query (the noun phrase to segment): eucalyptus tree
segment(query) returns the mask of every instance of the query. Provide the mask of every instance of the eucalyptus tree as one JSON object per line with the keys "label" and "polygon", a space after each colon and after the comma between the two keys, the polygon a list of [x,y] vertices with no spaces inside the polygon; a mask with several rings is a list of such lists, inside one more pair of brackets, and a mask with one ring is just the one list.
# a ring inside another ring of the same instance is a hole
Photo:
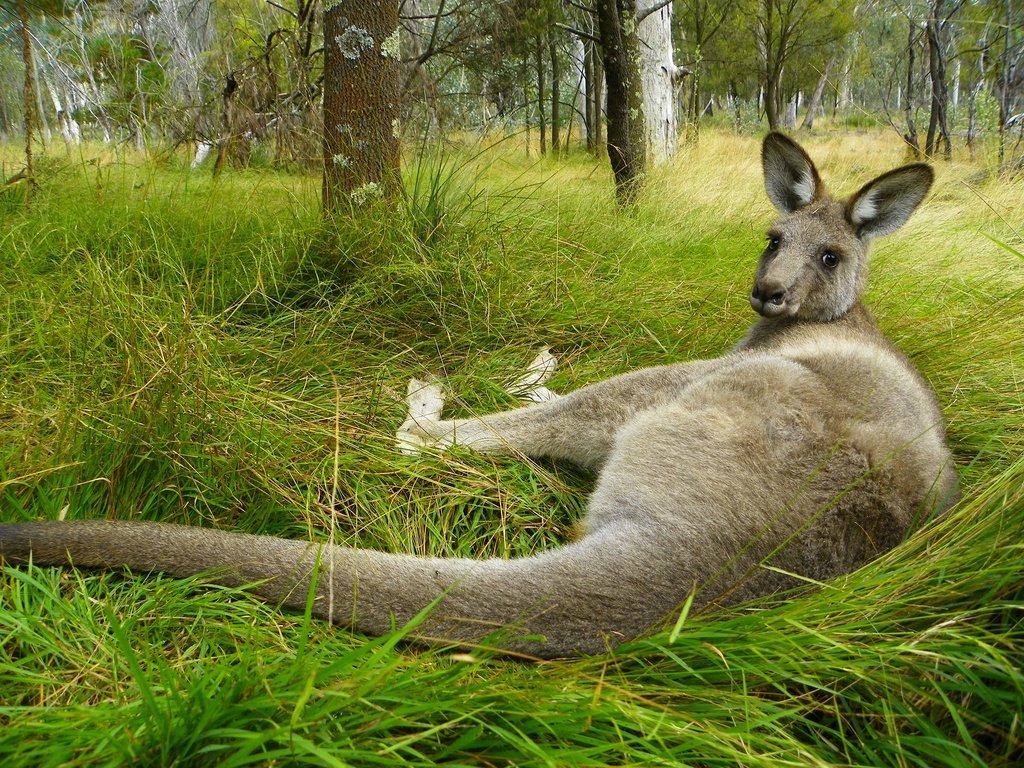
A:
{"label": "eucalyptus tree", "polygon": [[[735,83],[735,67],[727,65],[732,62],[735,47],[723,42],[727,37],[727,32],[738,25],[737,12],[739,8],[739,0],[675,0],[675,10],[677,46],[690,71],[685,107],[688,140],[696,141],[699,131],[699,122],[707,102],[703,96],[717,84],[724,90],[729,90],[729,82]],[[709,89],[706,77],[711,85]]]}
{"label": "eucalyptus tree", "polygon": [[663,164],[675,156],[678,144],[677,92],[690,69],[677,64],[674,47],[673,30],[673,3],[666,0],[638,0],[636,20],[640,59],[640,85],[644,107],[646,152],[649,163],[654,166]]}
{"label": "eucalyptus tree", "polygon": [[[495,7],[496,21],[489,40],[494,46],[494,63],[503,54],[518,50],[525,66],[520,69],[524,102],[531,102],[535,109],[527,110],[527,126],[532,122],[532,114],[536,115],[540,154],[547,155],[549,135],[552,154],[559,155],[561,119],[561,82],[563,71],[559,49],[565,21],[560,0],[508,0]],[[525,73],[531,70],[533,75],[532,87],[525,82]]]}
{"label": "eucalyptus tree", "polygon": [[324,9],[324,75],[323,92],[324,138],[323,209],[326,216],[341,212],[347,205],[361,205],[377,198],[397,196],[401,192],[399,128],[400,61],[399,0],[327,0]]}
{"label": "eucalyptus tree", "polygon": [[934,156],[941,150],[942,156],[947,160],[952,159],[952,145],[948,118],[949,96],[947,77],[947,65],[950,53],[950,27],[953,16],[960,10],[965,0],[955,0],[951,2],[944,0],[930,0],[925,25],[928,55],[928,68],[931,94],[929,120],[926,138],[925,152],[929,157]]}
{"label": "eucalyptus tree", "polygon": [[614,178],[617,199],[623,204],[633,203],[642,187],[646,170],[646,127],[641,85],[639,43],[636,33],[636,0],[594,0],[605,78],[607,106],[607,151]]}
{"label": "eucalyptus tree", "polygon": [[33,155],[33,134],[35,127],[38,98],[35,79],[35,66],[31,27],[31,23],[33,16],[62,14],[65,10],[65,0],[0,0],[0,7],[9,14],[13,13],[17,17],[21,44],[22,63],[24,71],[23,88],[23,105],[25,148],[25,169],[24,174],[31,184],[35,184],[35,173]]}
{"label": "eucalyptus tree", "polygon": [[744,0],[749,4],[757,6],[748,10],[753,26],[754,40],[761,57],[764,108],[769,127],[773,130],[783,127],[783,104],[809,82],[816,82],[820,71],[812,68],[810,59],[816,54],[821,68],[827,59],[821,52],[839,46],[854,26],[854,2],[850,0],[838,0],[833,3],[821,3],[816,0]]}
{"label": "eucalyptus tree", "polygon": [[1001,0],[992,4],[992,16],[1000,21],[997,25],[1000,29],[998,42],[993,45],[995,53],[994,79],[998,95],[999,111],[999,164],[1004,164],[1009,129],[1015,127],[1019,135],[1024,139],[1024,3],[1020,0]]}
{"label": "eucalyptus tree", "polygon": [[149,81],[160,80],[159,95],[166,107],[158,112],[159,122],[178,136],[192,136],[197,123],[202,117],[204,102],[213,90],[213,75],[206,70],[207,54],[213,47],[214,25],[212,0],[122,0],[120,12],[131,20],[133,26],[127,30],[129,38],[143,42],[146,61],[142,65],[157,65],[160,74],[149,72]]}

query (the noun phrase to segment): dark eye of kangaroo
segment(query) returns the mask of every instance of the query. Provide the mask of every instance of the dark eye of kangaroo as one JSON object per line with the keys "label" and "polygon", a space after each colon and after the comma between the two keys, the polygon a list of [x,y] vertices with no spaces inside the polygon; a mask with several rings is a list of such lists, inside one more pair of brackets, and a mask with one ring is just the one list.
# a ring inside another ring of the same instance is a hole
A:
{"label": "dark eye of kangaroo", "polygon": [[822,263],[828,270],[834,269],[838,264],[840,260],[839,256],[833,252],[829,251],[825,251],[821,257]]}
{"label": "dark eye of kangaroo", "polygon": [[770,252],[775,252],[778,248],[780,244],[780,237],[776,236],[769,236],[768,240],[767,249]]}

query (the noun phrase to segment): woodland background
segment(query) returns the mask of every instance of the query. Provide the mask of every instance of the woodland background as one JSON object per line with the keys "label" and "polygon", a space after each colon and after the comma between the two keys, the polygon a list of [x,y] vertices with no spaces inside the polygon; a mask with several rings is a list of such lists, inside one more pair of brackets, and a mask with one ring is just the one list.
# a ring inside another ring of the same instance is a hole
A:
{"label": "woodland background", "polygon": [[[525,132],[532,151],[557,156],[579,145],[598,155],[627,143],[637,115],[646,120],[646,142],[632,137],[639,173],[674,156],[680,142],[697,142],[701,125],[711,123],[749,132],[769,128],[810,129],[822,118],[853,129],[886,124],[906,141],[911,153],[947,158],[955,150],[975,154],[979,139],[990,139],[995,162],[1019,168],[1024,138],[1024,3],[1005,0],[875,0],[822,3],[809,0],[409,0],[375,1],[352,5],[365,18],[391,19],[398,11],[399,37],[388,42],[399,64],[394,73],[398,98],[388,97],[384,125],[396,125],[405,146],[467,134]],[[209,156],[216,169],[254,164],[306,170],[318,168],[335,123],[323,126],[324,93],[348,87],[341,76],[325,78],[324,11],[322,0],[0,0],[0,142],[20,141],[28,117],[43,146],[93,141],[164,155],[184,150],[197,166]],[[366,26],[341,25],[334,39],[360,53]],[[612,137],[619,102],[624,135]],[[344,1],[327,6],[346,22]],[[379,91],[383,81],[375,77],[364,90]]]}

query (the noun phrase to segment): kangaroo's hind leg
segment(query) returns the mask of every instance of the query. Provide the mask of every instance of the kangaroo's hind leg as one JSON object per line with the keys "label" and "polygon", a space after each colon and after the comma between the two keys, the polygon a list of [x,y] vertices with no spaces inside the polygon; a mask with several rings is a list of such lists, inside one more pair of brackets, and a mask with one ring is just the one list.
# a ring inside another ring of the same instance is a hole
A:
{"label": "kangaroo's hind leg", "polygon": [[544,386],[553,374],[557,365],[557,358],[551,353],[549,348],[544,348],[537,355],[528,367],[525,374],[505,384],[504,389],[525,403],[540,403],[547,402],[557,399],[562,396]]}
{"label": "kangaroo's hind leg", "polygon": [[438,383],[412,378],[407,387],[406,405],[408,409],[406,420],[397,431],[396,442],[399,450],[408,455],[414,455],[429,447],[447,447],[430,435],[430,427],[439,422],[445,399],[444,392]]}

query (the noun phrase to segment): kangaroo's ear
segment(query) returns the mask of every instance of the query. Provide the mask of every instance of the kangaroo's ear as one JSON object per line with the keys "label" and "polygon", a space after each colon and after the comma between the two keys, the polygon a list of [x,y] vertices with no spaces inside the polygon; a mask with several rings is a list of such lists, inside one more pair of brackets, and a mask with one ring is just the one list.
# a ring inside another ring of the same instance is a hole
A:
{"label": "kangaroo's ear", "polygon": [[919,163],[902,167],[889,172],[868,183],[849,200],[846,206],[846,216],[860,238],[864,239],[891,233],[902,226],[925,197],[934,179],[934,172],[930,166]]}
{"label": "kangaroo's ear", "polygon": [[768,197],[780,212],[790,213],[809,204],[824,195],[824,188],[819,175],[812,161],[805,151],[795,142],[780,133],[772,132],[765,137],[762,149],[762,160],[765,179],[765,186]]}

